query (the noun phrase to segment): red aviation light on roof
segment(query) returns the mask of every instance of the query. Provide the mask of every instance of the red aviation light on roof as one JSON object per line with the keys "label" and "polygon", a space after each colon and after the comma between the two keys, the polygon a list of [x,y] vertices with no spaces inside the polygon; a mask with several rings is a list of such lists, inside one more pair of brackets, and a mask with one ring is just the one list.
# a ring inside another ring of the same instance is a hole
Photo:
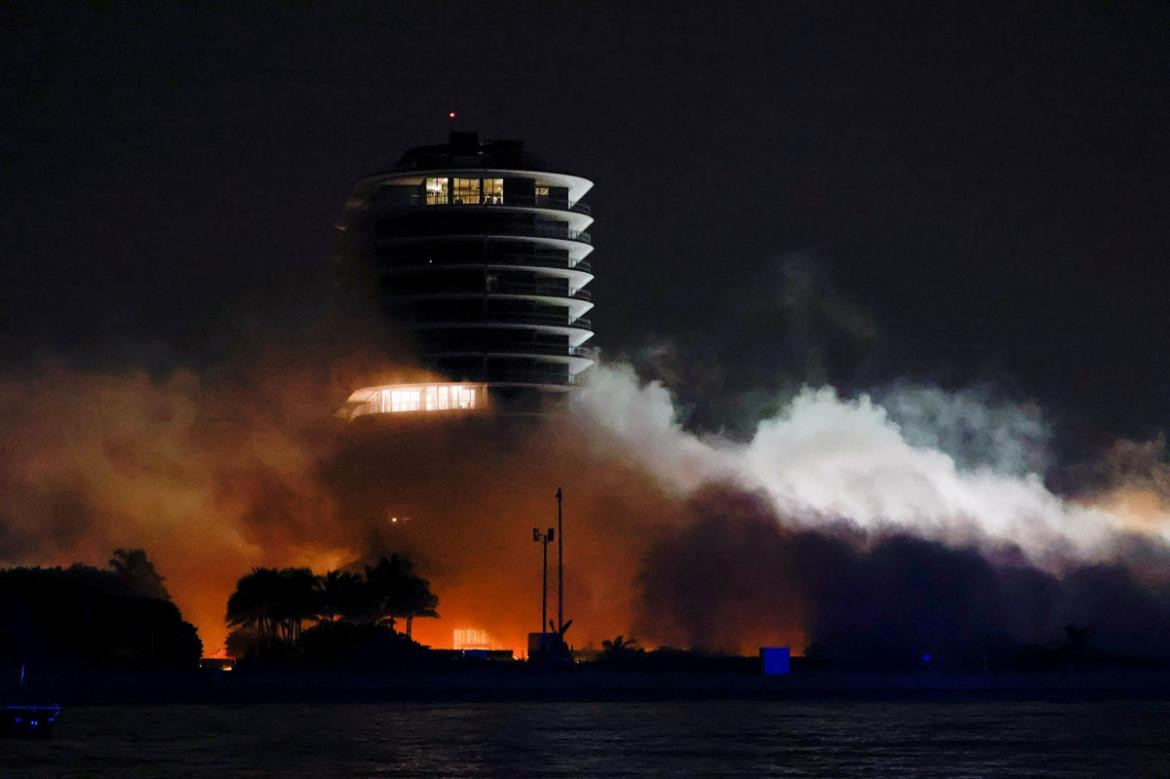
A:
{"label": "red aviation light on roof", "polygon": [[452,111],[448,115],[450,119],[452,119],[456,118],[456,112]]}

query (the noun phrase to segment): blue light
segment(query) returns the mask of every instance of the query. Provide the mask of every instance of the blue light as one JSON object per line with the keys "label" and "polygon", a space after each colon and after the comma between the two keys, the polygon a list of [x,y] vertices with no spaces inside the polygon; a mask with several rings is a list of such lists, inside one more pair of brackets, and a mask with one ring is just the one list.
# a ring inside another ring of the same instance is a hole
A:
{"label": "blue light", "polygon": [[924,653],[921,658],[923,663],[930,663],[932,660],[932,655],[929,653]]}

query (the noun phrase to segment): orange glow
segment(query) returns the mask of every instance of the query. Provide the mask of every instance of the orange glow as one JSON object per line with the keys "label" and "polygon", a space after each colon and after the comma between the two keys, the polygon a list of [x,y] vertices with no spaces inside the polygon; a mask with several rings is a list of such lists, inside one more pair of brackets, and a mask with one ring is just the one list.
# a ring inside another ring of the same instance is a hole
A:
{"label": "orange glow", "polygon": [[291,347],[248,357],[207,376],[178,371],[159,377],[143,372],[86,375],[54,364],[0,379],[0,424],[7,433],[0,474],[6,535],[0,565],[67,565],[78,561],[103,566],[115,547],[144,547],[186,619],[196,625],[207,657],[224,657],[226,602],[238,579],[256,566],[306,566],[318,573],[371,561],[395,551],[410,555],[439,598],[440,619],[416,619],[414,638],[433,647],[452,647],[454,629],[470,627],[487,632],[493,646],[525,655],[528,632],[540,630],[540,547],[531,543],[532,526],[555,526],[555,488],[565,488],[566,617],[575,621],[566,638],[574,647],[598,646],[605,638],[635,634],[643,646],[676,642],[677,636],[648,634],[636,623],[637,576],[642,555],[657,528],[689,521],[682,497],[666,493],[658,480],[622,457],[604,430],[579,428],[570,417],[512,430],[481,414],[443,415],[406,429],[355,426],[329,416],[352,386],[379,387],[414,382],[437,387],[444,383],[410,369],[369,371],[340,363],[322,377],[300,349]]}

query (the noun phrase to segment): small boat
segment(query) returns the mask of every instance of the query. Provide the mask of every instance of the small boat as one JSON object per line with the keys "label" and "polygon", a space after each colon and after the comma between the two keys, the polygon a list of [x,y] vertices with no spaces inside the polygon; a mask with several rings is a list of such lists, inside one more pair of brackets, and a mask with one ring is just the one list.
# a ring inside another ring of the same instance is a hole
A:
{"label": "small boat", "polygon": [[[60,706],[56,704],[11,703],[0,707],[0,737],[8,736],[23,737],[48,738],[52,736],[53,729],[61,710]],[[25,664],[21,665],[19,693],[24,698],[25,680]]]}
{"label": "small boat", "polygon": [[11,704],[0,708],[0,736],[17,736],[47,738],[51,737],[56,720],[60,712],[60,706],[55,704],[47,705],[25,705]]}

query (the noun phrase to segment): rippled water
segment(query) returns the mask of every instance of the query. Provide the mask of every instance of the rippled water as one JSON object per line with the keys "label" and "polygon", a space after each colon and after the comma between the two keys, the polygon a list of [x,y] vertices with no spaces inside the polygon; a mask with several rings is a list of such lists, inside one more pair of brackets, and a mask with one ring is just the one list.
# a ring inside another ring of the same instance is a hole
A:
{"label": "rippled water", "polygon": [[577,703],[391,704],[87,707],[66,710],[53,741],[0,740],[0,775],[84,774],[93,775],[257,775],[583,776],[661,775],[673,776],[830,774],[834,776],[919,775],[971,776],[1170,775],[1170,703],[817,703],[690,701],[678,703]]}

